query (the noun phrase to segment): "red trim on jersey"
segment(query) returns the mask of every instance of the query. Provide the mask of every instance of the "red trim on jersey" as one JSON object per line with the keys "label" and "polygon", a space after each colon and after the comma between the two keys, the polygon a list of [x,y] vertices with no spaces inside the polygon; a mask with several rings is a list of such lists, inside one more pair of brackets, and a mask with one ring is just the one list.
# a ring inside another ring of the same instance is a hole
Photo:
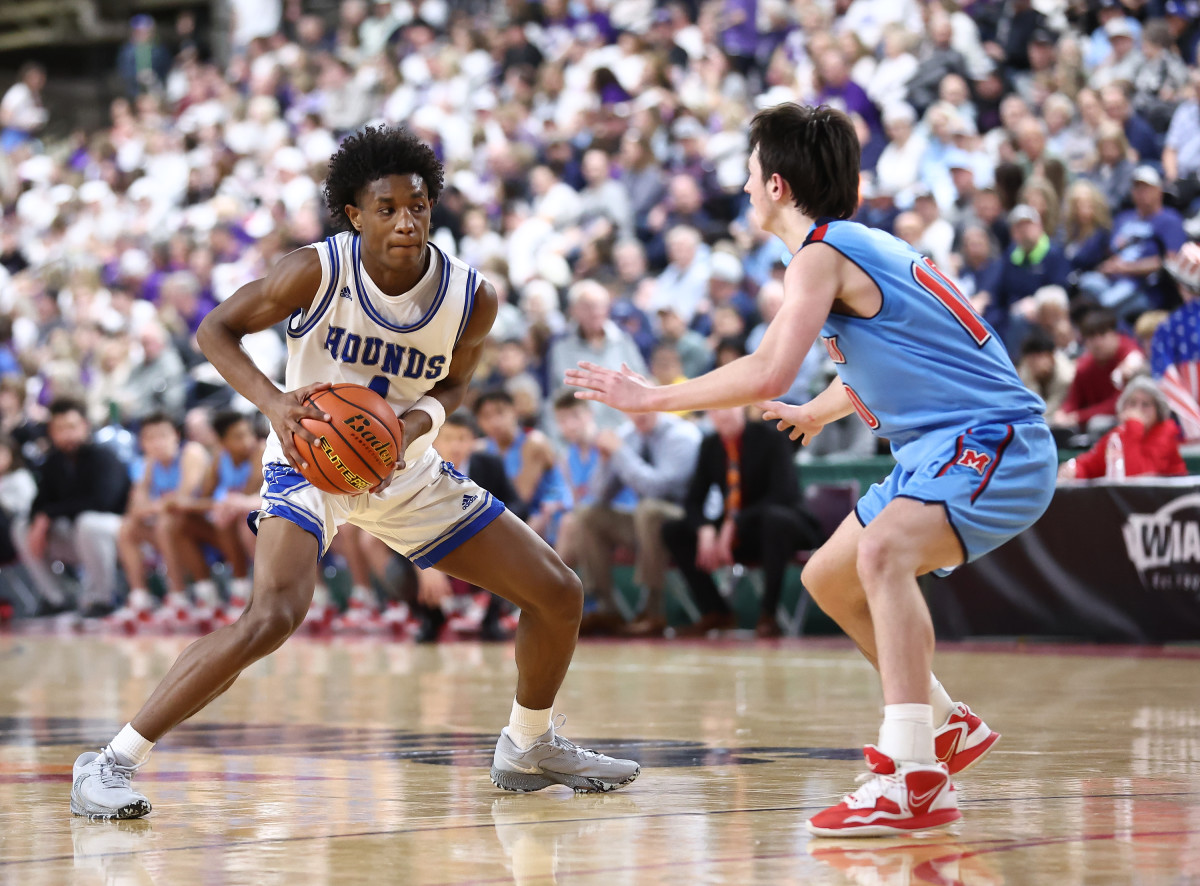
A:
{"label": "red trim on jersey", "polygon": [[935,476],[940,477],[944,475],[958,460],[962,453],[965,435],[960,435],[957,439],[956,446],[954,454],[951,458],[938,472]]}
{"label": "red trim on jersey", "polygon": [[983,479],[971,497],[971,501],[973,504],[986,488],[1007,447],[1011,441],[1014,435],[1014,429],[1012,425],[1008,425],[1006,436],[997,448],[995,456]]}
{"label": "red trim on jersey", "polygon": [[991,333],[982,320],[954,285],[929,259],[925,258],[922,263],[913,262],[912,271],[915,281],[941,302],[971,336],[979,347],[983,347],[991,338]]}
{"label": "red trim on jersey", "polygon": [[829,357],[836,364],[844,364],[847,362],[845,357],[836,343],[837,335],[822,338]]}
{"label": "red trim on jersey", "polygon": [[828,228],[828,224],[822,224],[814,229],[807,239],[811,242],[819,242],[823,240]]}
{"label": "red trim on jersey", "polygon": [[880,423],[876,416],[869,410],[851,386],[843,382],[843,386],[855,410],[870,429],[875,430],[880,427]]}

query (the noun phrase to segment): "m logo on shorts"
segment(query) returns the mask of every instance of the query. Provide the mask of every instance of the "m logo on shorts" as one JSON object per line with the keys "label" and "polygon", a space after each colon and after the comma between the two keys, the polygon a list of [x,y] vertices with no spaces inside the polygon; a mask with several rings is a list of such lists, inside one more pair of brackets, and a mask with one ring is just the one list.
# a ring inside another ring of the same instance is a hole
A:
{"label": "m logo on shorts", "polygon": [[974,469],[981,475],[983,474],[992,459],[990,455],[971,449],[966,449],[955,463]]}

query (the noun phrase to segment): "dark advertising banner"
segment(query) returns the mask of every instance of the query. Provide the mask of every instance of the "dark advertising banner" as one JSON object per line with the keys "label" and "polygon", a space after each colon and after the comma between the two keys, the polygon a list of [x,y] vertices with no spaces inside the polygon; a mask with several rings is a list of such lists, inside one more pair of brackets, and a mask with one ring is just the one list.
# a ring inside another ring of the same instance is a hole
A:
{"label": "dark advertising banner", "polygon": [[1200,639],[1200,477],[1114,484],[1101,481],[1060,486],[1046,514],[1033,528],[985,557],[927,585],[927,593],[939,637],[953,639],[973,636],[1028,635],[1143,643]]}

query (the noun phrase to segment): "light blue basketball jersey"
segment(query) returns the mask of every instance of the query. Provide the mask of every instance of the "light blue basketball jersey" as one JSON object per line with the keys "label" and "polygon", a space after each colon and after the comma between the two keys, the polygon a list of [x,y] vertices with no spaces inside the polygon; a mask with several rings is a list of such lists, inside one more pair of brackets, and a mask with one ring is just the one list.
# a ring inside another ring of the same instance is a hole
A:
{"label": "light blue basketball jersey", "polygon": [[882,305],[875,317],[863,318],[830,312],[821,334],[855,409],[876,435],[889,439],[893,455],[902,466],[913,471],[948,438],[958,437],[966,428],[1038,420],[1046,408],[1042,400],[1023,385],[1003,345],[993,330],[978,316],[945,275],[911,247],[892,235],[850,221],[820,220],[801,248],[818,241],[836,249],[874,280],[882,295]]}
{"label": "light blue basketball jersey", "polygon": [[244,491],[249,479],[253,461],[249,458],[240,464],[236,464],[228,452],[222,449],[218,462],[218,475],[217,484],[213,494],[213,500],[222,501],[232,492],[236,493]]}

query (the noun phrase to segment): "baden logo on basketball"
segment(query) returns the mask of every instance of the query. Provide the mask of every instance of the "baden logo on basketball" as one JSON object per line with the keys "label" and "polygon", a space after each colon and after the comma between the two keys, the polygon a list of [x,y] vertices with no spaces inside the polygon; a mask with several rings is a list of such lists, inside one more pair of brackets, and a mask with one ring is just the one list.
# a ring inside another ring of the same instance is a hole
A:
{"label": "baden logo on basketball", "polygon": [[371,419],[361,412],[344,420],[344,424],[360,436],[367,445],[376,452],[383,464],[389,466],[393,463],[393,457],[390,451],[390,442],[381,439],[369,428],[372,423]]}
{"label": "baden logo on basketball", "polygon": [[321,436],[318,441],[319,446],[335,469],[346,479],[348,483],[356,489],[361,490],[370,488],[371,484],[360,476],[349,469],[338,454],[334,452],[325,437]]}

